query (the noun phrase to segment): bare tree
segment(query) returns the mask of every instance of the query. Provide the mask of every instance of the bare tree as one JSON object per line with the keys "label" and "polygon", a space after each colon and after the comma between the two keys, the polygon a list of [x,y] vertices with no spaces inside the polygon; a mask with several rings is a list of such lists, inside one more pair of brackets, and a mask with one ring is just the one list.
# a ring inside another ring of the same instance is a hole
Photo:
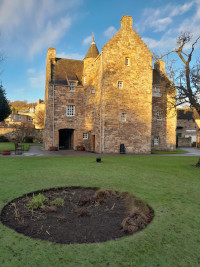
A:
{"label": "bare tree", "polygon": [[161,56],[155,56],[155,59],[161,59],[175,53],[178,57],[180,63],[182,63],[180,69],[175,71],[175,64],[173,60],[168,67],[169,72],[168,74],[173,83],[175,88],[177,92],[176,97],[176,101],[177,105],[185,104],[189,104],[191,108],[195,109],[200,116],[200,63],[199,59],[194,63],[192,65],[192,59],[195,49],[195,47],[200,39],[200,35],[192,44],[192,36],[189,32],[185,32],[178,37],[177,42],[177,48]]}
{"label": "bare tree", "polygon": [[31,138],[33,137],[34,127],[32,124],[24,123],[20,123],[22,124],[14,124],[13,127],[15,130],[14,132],[15,140],[17,143],[21,143],[25,142],[27,138]]}
{"label": "bare tree", "polygon": [[44,129],[44,109],[36,109],[35,113],[34,114],[33,120],[34,124],[37,129],[42,129],[40,130]]}

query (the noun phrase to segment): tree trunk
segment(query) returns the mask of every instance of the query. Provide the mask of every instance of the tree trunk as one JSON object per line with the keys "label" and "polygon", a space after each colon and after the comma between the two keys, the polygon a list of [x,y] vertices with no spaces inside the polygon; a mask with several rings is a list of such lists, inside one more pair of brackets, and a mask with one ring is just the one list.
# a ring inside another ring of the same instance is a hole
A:
{"label": "tree trunk", "polygon": [[199,159],[196,165],[196,167],[200,167],[200,156]]}

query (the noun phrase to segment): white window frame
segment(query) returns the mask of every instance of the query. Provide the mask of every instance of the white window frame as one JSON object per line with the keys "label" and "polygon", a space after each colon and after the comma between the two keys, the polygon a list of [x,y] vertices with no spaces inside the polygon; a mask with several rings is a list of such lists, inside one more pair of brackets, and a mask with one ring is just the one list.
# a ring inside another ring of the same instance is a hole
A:
{"label": "white window frame", "polygon": [[155,147],[157,145],[159,145],[159,136],[154,136],[154,143]]}
{"label": "white window frame", "polygon": [[76,83],[74,82],[70,82],[70,92],[75,92]]}
{"label": "white window frame", "polygon": [[125,57],[125,66],[130,66],[130,58],[129,57]]}
{"label": "white window frame", "polygon": [[163,120],[162,119],[162,115],[161,111],[157,111],[156,114],[156,119],[159,121]]}
{"label": "white window frame", "polygon": [[126,121],[126,113],[122,112],[121,115],[121,121],[124,122]]}
{"label": "white window frame", "polygon": [[75,116],[75,105],[67,105],[66,108],[66,115],[67,117],[71,117]]}
{"label": "white window frame", "polygon": [[88,138],[88,133],[83,133],[83,139],[87,140]]}
{"label": "white window frame", "polygon": [[18,115],[18,120],[22,120],[22,116],[20,115]]}
{"label": "white window frame", "polygon": [[153,97],[161,97],[161,89],[159,87],[153,86],[153,92],[152,93]]}
{"label": "white window frame", "polygon": [[121,88],[119,89],[123,88],[123,81],[118,81],[118,88]]}

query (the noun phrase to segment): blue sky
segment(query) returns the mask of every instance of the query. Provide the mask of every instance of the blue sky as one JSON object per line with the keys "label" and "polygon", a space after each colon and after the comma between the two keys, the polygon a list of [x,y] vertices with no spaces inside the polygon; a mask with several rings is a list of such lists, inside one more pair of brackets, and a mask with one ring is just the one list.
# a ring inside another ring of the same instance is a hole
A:
{"label": "blue sky", "polygon": [[[177,37],[181,32],[190,31],[193,35],[194,40],[200,33],[200,0],[192,0],[188,1],[182,0],[142,0],[138,1],[128,0],[19,0],[0,0],[0,51],[4,53],[5,58],[4,62],[0,64],[2,84],[6,90],[7,98],[12,101],[17,100],[28,100],[28,102],[35,102],[40,98],[44,100],[45,82],[46,55],[48,47],[55,47],[57,56],[75,59],[83,59],[90,45],[92,38],[92,32],[94,32],[96,45],[100,51],[104,45],[116,32],[120,27],[120,20],[123,15],[129,15],[133,17],[133,27],[143,39],[151,51],[163,53],[175,47]],[[194,56],[198,56],[197,52]]]}

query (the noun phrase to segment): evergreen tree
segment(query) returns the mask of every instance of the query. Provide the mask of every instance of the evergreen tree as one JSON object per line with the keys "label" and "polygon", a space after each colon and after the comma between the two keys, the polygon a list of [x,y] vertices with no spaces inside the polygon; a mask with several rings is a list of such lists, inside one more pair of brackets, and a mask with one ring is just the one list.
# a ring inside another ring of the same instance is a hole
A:
{"label": "evergreen tree", "polygon": [[11,110],[8,103],[5,95],[5,91],[2,86],[1,84],[0,86],[0,122],[4,121],[4,119],[5,119],[11,114]]}

